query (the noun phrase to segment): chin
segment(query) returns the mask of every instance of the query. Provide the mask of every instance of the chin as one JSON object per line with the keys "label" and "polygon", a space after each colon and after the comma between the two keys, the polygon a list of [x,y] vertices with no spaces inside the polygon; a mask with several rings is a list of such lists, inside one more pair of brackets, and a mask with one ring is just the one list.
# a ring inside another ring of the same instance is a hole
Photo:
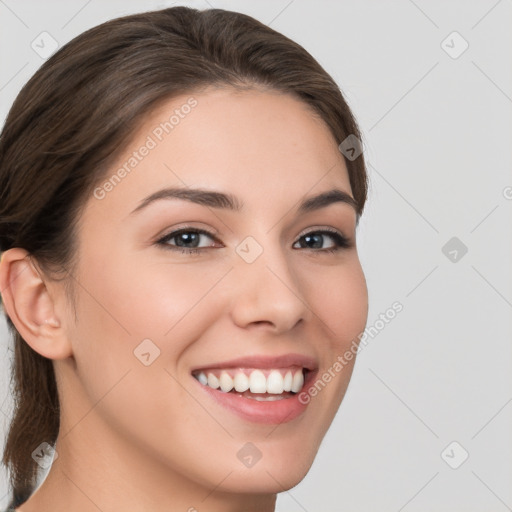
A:
{"label": "chin", "polygon": [[[246,494],[277,494],[288,490],[299,484],[304,478],[311,467],[311,463],[305,464],[301,467],[297,467],[291,468],[289,462],[286,468],[281,465],[275,465],[256,467],[238,471],[227,479],[225,483],[225,490],[229,492]],[[261,461],[257,465],[261,465]]]}
{"label": "chin", "polygon": [[250,462],[254,464],[246,467],[242,464],[226,479],[223,486],[227,491],[239,493],[272,494],[283,492],[292,488],[302,481],[310,469],[317,451],[310,447],[306,449],[303,444],[292,451],[288,449],[279,449],[276,443],[272,446],[267,446],[262,448],[260,460]]}

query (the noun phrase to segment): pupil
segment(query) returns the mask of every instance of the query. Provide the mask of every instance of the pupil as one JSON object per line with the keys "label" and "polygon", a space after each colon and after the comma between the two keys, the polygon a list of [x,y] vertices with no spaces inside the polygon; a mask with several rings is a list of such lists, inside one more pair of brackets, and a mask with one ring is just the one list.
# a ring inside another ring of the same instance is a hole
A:
{"label": "pupil", "polygon": [[[197,247],[198,242],[199,238],[199,234],[197,233],[183,233],[179,235],[178,236],[176,241],[178,246],[188,246]],[[180,243],[183,242],[185,243]]]}
{"label": "pupil", "polygon": [[313,235],[305,235],[304,239],[306,243],[309,248],[321,248],[322,244],[322,235],[320,234],[315,234]]}

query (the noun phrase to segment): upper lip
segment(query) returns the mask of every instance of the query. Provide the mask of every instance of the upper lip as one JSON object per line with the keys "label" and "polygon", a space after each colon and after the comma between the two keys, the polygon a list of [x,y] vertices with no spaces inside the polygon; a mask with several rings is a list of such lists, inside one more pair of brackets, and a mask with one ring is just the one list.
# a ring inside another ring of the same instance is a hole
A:
{"label": "upper lip", "polygon": [[227,361],[216,362],[199,366],[192,369],[193,372],[210,369],[246,368],[271,369],[285,368],[295,366],[301,367],[311,371],[317,369],[318,365],[315,359],[311,357],[299,354],[290,353],[277,356],[263,356],[265,355],[241,357]]}

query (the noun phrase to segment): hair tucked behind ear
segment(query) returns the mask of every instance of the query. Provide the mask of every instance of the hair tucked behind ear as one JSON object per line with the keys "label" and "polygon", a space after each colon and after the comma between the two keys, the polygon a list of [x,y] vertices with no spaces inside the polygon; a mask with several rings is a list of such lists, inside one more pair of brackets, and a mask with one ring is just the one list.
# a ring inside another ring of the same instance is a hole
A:
{"label": "hair tucked behind ear", "polygon": [[[112,20],[81,34],[48,59],[23,88],[13,104],[0,137],[0,251],[16,247],[26,249],[49,278],[59,278],[71,285],[76,252],[75,225],[83,206],[112,163],[124,149],[139,125],[152,109],[175,96],[197,92],[211,85],[271,89],[291,94],[308,104],[325,123],[339,144],[350,134],[360,138],[358,127],[337,85],[309,53],[296,43],[248,16],[218,9],[199,11],[184,7],[176,7]],[[39,468],[30,454],[43,442],[54,444],[59,433],[59,401],[52,361],[33,351],[17,332],[11,320],[7,322],[14,336],[14,357],[12,375],[14,410],[2,461],[9,468],[15,507],[26,500],[34,490]],[[367,179],[363,157],[346,161],[352,190],[361,215],[366,198]]]}
{"label": "hair tucked behind ear", "polygon": [[14,363],[12,376],[13,384],[13,397],[15,405],[15,414],[11,424],[3,458],[5,464],[10,464],[11,475],[17,478],[12,482],[14,493],[13,498],[15,507],[30,497],[38,475],[37,467],[31,455],[35,448],[44,440],[52,445],[56,440],[59,427],[59,405],[53,367],[50,361],[42,357],[31,349],[23,340],[19,334],[11,327],[14,332]]}

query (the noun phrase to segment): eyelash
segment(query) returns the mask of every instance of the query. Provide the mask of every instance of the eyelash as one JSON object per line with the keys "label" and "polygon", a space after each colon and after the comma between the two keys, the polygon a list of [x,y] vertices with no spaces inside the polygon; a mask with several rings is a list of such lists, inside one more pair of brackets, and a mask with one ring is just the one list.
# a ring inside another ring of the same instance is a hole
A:
{"label": "eyelash", "polygon": [[[176,251],[187,254],[198,254],[212,247],[193,248],[189,248],[170,245],[168,242],[182,234],[187,233],[192,233],[205,235],[216,241],[217,241],[216,237],[211,233],[205,230],[197,228],[189,228],[185,227],[170,233],[157,240],[156,244],[161,246],[166,249]],[[309,248],[312,252],[329,253],[335,253],[341,249],[345,249],[351,247],[351,241],[346,237],[337,231],[332,229],[324,228],[323,229],[310,231],[300,235],[299,240],[309,235],[315,235],[319,234],[324,235],[328,235],[332,238],[336,245],[330,248],[320,249]],[[300,249],[308,249],[307,247]]]}

